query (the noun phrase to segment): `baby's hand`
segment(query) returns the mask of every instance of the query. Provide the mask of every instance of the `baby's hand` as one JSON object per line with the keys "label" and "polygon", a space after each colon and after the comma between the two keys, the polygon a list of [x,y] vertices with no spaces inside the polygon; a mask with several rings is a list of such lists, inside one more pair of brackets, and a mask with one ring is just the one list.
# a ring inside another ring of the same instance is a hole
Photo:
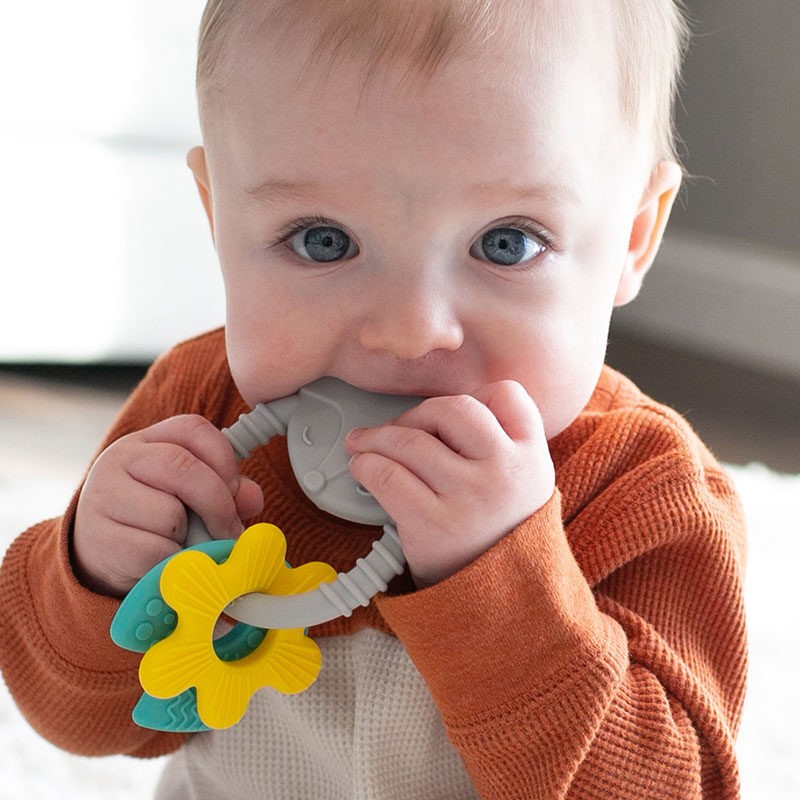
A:
{"label": "baby's hand", "polygon": [[232,448],[223,434],[208,421],[198,416],[185,415],[171,418],[121,438],[102,452],[89,473],[78,502],[72,545],[73,565],[80,580],[91,589],[114,596],[122,596],[153,566],[180,549],[187,532],[187,506],[199,515],[214,538],[236,537],[243,529],[241,519],[256,515],[264,505],[261,490],[253,481],[240,477]]}
{"label": "baby's hand", "polygon": [[395,523],[413,577],[419,587],[436,583],[468,564],[550,500],[555,485],[554,472],[539,411],[523,387],[514,381],[503,381],[486,386],[473,395],[430,398],[386,426],[352,431],[346,442],[352,457],[350,468],[354,478],[370,491]]}

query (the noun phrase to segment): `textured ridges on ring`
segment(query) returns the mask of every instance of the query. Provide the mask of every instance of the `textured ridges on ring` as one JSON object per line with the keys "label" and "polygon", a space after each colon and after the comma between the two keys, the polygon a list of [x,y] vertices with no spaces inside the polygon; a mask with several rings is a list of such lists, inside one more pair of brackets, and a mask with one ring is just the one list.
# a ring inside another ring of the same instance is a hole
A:
{"label": "textured ridges on ring", "polygon": [[356,563],[357,566],[361,571],[377,589],[379,591],[385,591],[388,587],[388,583],[376,572],[365,558],[359,558]]}
{"label": "textured ridges on ring", "polygon": [[340,583],[333,584],[329,583],[319,585],[318,590],[336,609],[340,613],[337,615],[348,617],[352,615],[352,611],[355,606],[351,606],[348,601],[349,598],[342,597],[336,590],[343,588]]}
{"label": "textured ridges on ring", "polygon": [[[356,566],[347,573],[339,573],[335,582],[321,584],[318,588],[319,593],[325,596],[341,615],[349,617],[357,606],[368,606],[372,598],[377,592],[387,590],[389,579],[403,572],[405,559],[394,526],[387,524],[384,528],[384,537],[374,542],[370,554],[365,558],[358,559]],[[393,545],[397,555],[391,551]]]}
{"label": "textured ridges on ring", "polygon": [[364,591],[357,585],[349,574],[345,573],[339,573],[339,580],[341,587],[347,591],[353,599],[351,605],[359,604],[357,605],[365,606],[369,604],[372,595]]}
{"label": "textured ridges on ring", "polygon": [[239,416],[238,421],[229,428],[223,428],[222,432],[226,436],[240,459],[247,458],[252,450],[275,435],[285,435],[288,427],[266,404],[259,404],[250,412]]}
{"label": "textured ridges on ring", "polygon": [[[403,572],[405,564],[405,559],[399,539],[394,528],[390,525],[384,526],[385,536],[380,540],[373,542],[373,551],[383,559],[391,568],[394,572],[394,575],[398,575]],[[393,543],[398,554],[393,554],[387,545],[387,541]]]}

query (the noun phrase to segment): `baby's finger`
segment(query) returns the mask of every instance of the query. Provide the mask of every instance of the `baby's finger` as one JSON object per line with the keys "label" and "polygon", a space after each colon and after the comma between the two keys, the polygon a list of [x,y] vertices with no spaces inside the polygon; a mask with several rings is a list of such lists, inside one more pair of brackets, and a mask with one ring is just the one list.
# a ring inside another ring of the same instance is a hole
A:
{"label": "baby's finger", "polygon": [[508,436],[515,441],[528,441],[544,436],[542,420],[538,407],[522,385],[516,381],[506,380],[486,385],[473,393],[474,397],[488,408]]}
{"label": "baby's finger", "polygon": [[[424,517],[430,514],[436,502],[436,495],[418,476],[396,461],[374,452],[365,452],[354,455],[350,462],[350,470],[355,480],[365,487],[373,496],[393,521],[401,528],[409,516]],[[413,503],[409,503],[409,498],[413,498]]]}
{"label": "baby's finger", "polygon": [[432,397],[405,413],[395,421],[394,425],[418,428],[425,431],[442,442],[455,453],[464,458],[472,460],[481,460],[492,457],[507,444],[507,437],[501,425],[487,407],[478,399],[470,395]]}
{"label": "baby's finger", "polygon": [[178,498],[171,494],[136,481],[131,481],[125,491],[114,496],[104,512],[108,519],[121,526],[146,531],[182,544],[185,540],[187,528],[187,514],[185,506]]}
{"label": "baby's finger", "polygon": [[264,506],[264,497],[263,492],[259,484],[255,481],[246,477],[241,477],[238,491],[234,497],[236,508],[240,518],[245,520],[255,516],[263,510]]}
{"label": "baby's finger", "polygon": [[179,446],[193,454],[197,459],[203,462],[221,478],[228,488],[231,495],[235,495],[239,489],[239,471],[236,456],[226,436],[206,419],[197,415],[181,415],[159,422],[137,434],[143,441],[154,444],[169,443]]}
{"label": "baby's finger", "polygon": [[127,467],[128,473],[133,479],[150,487],[173,495],[201,517],[213,538],[225,538],[238,535],[242,528],[231,490],[222,479],[209,465],[181,446],[164,442],[149,444],[131,460]]}
{"label": "baby's finger", "polygon": [[350,432],[347,438],[347,448],[352,454],[371,453],[378,455],[397,463],[413,474],[416,478],[437,494],[446,492],[454,485],[462,481],[465,464],[464,458],[435,436],[425,430],[398,424],[393,424],[375,428],[359,429]]}

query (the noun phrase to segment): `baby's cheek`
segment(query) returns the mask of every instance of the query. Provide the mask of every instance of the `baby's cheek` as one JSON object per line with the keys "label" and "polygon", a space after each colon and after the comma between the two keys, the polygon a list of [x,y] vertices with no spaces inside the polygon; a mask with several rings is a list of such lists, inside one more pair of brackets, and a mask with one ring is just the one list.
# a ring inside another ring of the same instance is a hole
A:
{"label": "baby's cheek", "polygon": [[226,350],[229,367],[236,386],[248,406],[252,407],[261,402],[266,402],[295,393],[299,386],[294,381],[295,370],[291,368],[292,356],[282,342],[267,333],[262,333],[259,325],[245,331],[239,324],[226,326]]}
{"label": "baby's cheek", "polygon": [[572,424],[588,403],[597,385],[604,364],[605,340],[601,340],[602,347],[596,347],[590,338],[582,344],[571,347],[567,341],[554,348],[539,362],[536,376],[529,382],[522,381],[541,413],[546,439],[550,440]]}

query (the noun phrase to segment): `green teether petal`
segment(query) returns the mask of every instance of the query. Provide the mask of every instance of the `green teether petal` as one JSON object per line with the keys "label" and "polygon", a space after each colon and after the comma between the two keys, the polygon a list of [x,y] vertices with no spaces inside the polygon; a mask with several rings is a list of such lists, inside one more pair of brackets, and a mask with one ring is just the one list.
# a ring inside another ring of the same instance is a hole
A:
{"label": "green teether petal", "polygon": [[[177,619],[175,612],[165,603],[159,587],[161,575],[171,557],[161,562],[142,577],[124,599],[113,620],[110,629],[111,639],[120,647],[135,652],[144,653],[154,644],[172,633],[176,627]],[[235,544],[235,540],[213,540],[191,547],[186,550],[202,550],[219,564],[227,558]]]}
{"label": "green teether petal", "polygon": [[157,699],[144,692],[131,714],[133,719],[140,727],[169,732],[198,732],[211,730],[200,719],[197,712],[196,695],[195,688],[191,688],[175,697],[167,699]]}

